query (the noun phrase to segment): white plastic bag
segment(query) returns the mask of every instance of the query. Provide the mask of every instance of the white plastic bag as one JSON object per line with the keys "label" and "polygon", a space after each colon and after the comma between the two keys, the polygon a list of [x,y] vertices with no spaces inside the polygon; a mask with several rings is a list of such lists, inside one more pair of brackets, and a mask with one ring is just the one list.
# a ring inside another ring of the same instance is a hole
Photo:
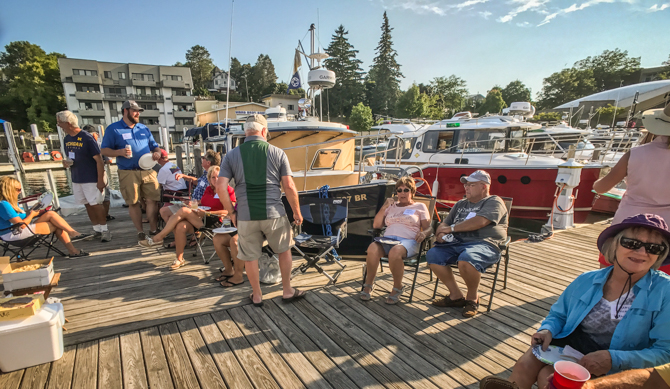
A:
{"label": "white plastic bag", "polygon": [[267,253],[263,252],[259,260],[259,272],[260,282],[266,284],[275,284],[282,281],[279,265],[278,258],[276,255],[270,257]]}

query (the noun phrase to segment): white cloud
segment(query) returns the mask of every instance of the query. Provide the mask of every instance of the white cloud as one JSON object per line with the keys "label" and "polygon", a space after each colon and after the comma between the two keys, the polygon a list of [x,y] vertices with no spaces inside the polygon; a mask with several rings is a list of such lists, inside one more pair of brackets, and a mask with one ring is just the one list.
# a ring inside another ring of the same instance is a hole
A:
{"label": "white cloud", "polygon": [[515,24],[519,27],[530,27],[531,24],[528,22],[526,21],[521,23],[517,23]]}
{"label": "white cloud", "polygon": [[515,8],[510,11],[505,15],[497,19],[500,23],[506,23],[514,19],[518,15],[525,12],[530,11],[535,11],[542,10],[544,6],[549,0],[512,0],[511,4],[518,4]]}
{"label": "white cloud", "polygon": [[448,4],[443,0],[439,1],[421,0],[392,0],[389,2],[382,1],[382,4],[386,5],[390,8],[398,8],[411,11],[420,14],[434,14],[442,16],[446,15],[451,10],[459,10],[472,7],[478,4],[482,4],[487,2],[490,0],[467,0],[454,4]]}
{"label": "white cloud", "polygon": [[655,4],[648,9],[647,12],[653,12],[662,11],[666,9],[670,8],[670,3],[666,3],[659,6],[658,4]]}
{"label": "white cloud", "polygon": [[579,5],[575,4],[548,15],[538,25],[538,27],[549,23],[559,15],[565,15],[573,12],[580,11],[592,6],[602,3],[613,3],[617,0],[590,0]]}
{"label": "white cloud", "polygon": [[482,11],[477,13],[485,19],[488,20],[492,13],[488,11]]}
{"label": "white cloud", "polygon": [[461,9],[472,6],[474,5],[488,2],[488,0],[467,0],[467,1],[457,4],[448,6],[451,8]]}

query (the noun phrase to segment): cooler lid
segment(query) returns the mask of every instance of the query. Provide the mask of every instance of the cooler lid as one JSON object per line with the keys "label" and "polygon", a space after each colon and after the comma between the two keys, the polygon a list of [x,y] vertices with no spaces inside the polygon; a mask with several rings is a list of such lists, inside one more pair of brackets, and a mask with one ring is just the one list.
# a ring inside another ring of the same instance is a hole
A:
{"label": "cooler lid", "polygon": [[30,317],[7,321],[0,321],[0,335],[2,335],[29,330],[31,330],[42,327],[47,327],[52,325],[58,320],[60,313],[63,309],[62,304],[57,303],[55,304],[44,304],[40,310]]}

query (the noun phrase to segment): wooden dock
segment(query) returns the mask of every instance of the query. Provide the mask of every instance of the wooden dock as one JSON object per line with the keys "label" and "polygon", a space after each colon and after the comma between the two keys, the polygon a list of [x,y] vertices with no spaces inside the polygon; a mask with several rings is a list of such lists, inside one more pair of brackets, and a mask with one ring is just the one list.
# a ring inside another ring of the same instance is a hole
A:
{"label": "wooden dock", "polygon": [[[312,271],[293,279],[298,287],[312,289],[305,300],[292,304],[282,304],[280,286],[264,286],[265,306],[259,309],[249,304],[250,284],[224,290],[211,281],[221,265],[216,256],[208,266],[187,251],[188,265],[174,272],[168,269],[175,253],[164,249],[140,249],[125,209],[114,209],[117,220],[109,223],[115,239],[110,243],[86,242],[77,245],[94,254],[90,258],[56,259],[56,270],[62,273],[61,282],[51,295],[62,299],[68,319],[64,357],[55,362],[0,375],[0,388],[271,388],[477,388],[480,379],[491,374],[508,375],[516,359],[527,349],[531,336],[561,292],[578,274],[598,268],[596,238],[605,225],[592,225],[556,234],[554,238],[537,244],[513,242],[507,290],[499,283],[491,311],[466,320],[457,309],[437,309],[429,304],[434,283],[429,281],[426,267],[419,277],[412,305],[403,300],[396,306],[386,305],[383,300],[391,286],[390,272],[380,273],[372,302],[359,301],[363,261],[346,261],[347,268],[336,285],[325,288],[326,278]],[[481,285],[482,302],[486,304],[491,282],[486,280]],[[86,231],[85,217],[74,217],[72,224]],[[204,251],[208,258],[213,250],[211,244]]]}

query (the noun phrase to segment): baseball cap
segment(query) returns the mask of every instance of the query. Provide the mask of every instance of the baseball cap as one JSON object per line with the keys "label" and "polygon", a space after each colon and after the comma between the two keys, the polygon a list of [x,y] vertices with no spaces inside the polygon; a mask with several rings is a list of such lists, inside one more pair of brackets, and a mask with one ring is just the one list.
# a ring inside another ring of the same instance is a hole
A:
{"label": "baseball cap", "polygon": [[143,113],[144,109],[139,106],[134,100],[126,100],[122,105],[121,110],[128,109],[138,110]]}
{"label": "baseball cap", "polygon": [[244,128],[245,130],[253,128],[254,129],[258,131],[262,130],[262,128],[267,128],[267,122],[266,118],[262,115],[258,114],[254,114],[249,116],[248,116],[245,122]]}
{"label": "baseball cap", "polygon": [[168,152],[166,150],[162,149],[161,150],[161,155],[164,157],[168,157]]}
{"label": "baseball cap", "polygon": [[490,175],[486,172],[482,170],[477,170],[466,177],[464,176],[460,178],[461,183],[472,182],[483,182],[490,185],[491,183]]}

